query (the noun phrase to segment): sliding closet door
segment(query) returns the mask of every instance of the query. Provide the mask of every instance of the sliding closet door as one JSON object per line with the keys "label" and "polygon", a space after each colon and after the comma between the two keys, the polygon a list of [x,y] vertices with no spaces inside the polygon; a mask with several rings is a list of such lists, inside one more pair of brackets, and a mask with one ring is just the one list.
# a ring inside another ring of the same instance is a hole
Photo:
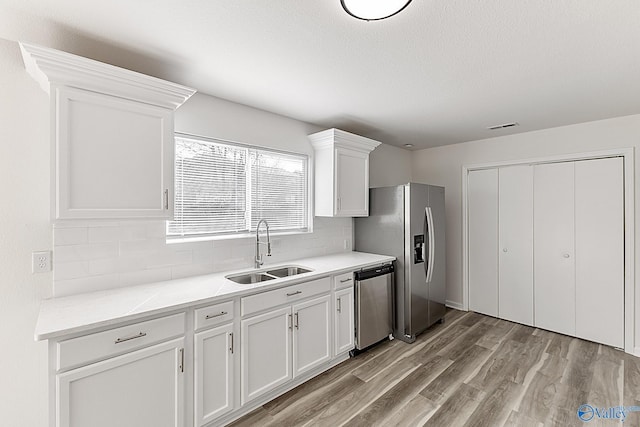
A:
{"label": "sliding closet door", "polygon": [[609,158],[575,162],[575,171],[576,295],[576,336],[620,348],[624,347],[624,294],[623,181],[623,158]]}
{"label": "sliding closet door", "polygon": [[533,326],[533,168],[530,164],[499,168],[499,317],[505,319]]}
{"label": "sliding closet door", "polygon": [[574,222],[574,162],[535,165],[534,169],[534,268],[535,288],[534,292],[535,314],[535,326],[569,335],[575,335],[575,305]]}
{"label": "sliding closet door", "polygon": [[469,278],[469,307],[472,311],[498,317],[498,169],[493,169],[470,171],[468,175],[468,250],[469,258],[468,262]]}

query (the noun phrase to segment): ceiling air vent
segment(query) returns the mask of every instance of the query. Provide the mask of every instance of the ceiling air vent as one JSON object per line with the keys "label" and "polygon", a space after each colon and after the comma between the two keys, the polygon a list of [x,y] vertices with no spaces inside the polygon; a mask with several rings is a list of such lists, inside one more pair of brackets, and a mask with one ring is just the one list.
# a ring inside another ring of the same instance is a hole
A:
{"label": "ceiling air vent", "polygon": [[508,123],[497,125],[491,126],[486,129],[490,130],[495,130],[519,126],[519,123],[515,122],[510,122],[512,123]]}

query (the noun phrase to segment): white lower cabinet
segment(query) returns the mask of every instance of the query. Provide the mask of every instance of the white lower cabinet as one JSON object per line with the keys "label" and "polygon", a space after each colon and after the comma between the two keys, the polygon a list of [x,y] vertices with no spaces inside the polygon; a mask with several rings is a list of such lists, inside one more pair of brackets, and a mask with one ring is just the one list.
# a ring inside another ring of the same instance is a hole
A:
{"label": "white lower cabinet", "polygon": [[80,427],[84,426],[101,427],[138,427],[143,426],[166,427],[179,427],[184,425],[184,380],[183,365],[184,339],[180,338],[58,374],[56,378],[57,400],[57,418],[56,423],[58,427]]}
{"label": "white lower cabinet", "polygon": [[[50,387],[53,393],[51,400],[50,427],[168,427],[224,425],[248,411],[247,403],[254,404],[259,397],[264,402],[272,391],[284,392],[306,378],[325,370],[348,357],[346,353],[354,348],[354,297],[352,283],[353,272],[325,277],[205,306],[174,314],[78,336],[62,337],[50,343]],[[184,393],[187,388],[194,393]]]}
{"label": "white lower cabinet", "polygon": [[330,360],[331,356],[331,349],[330,296],[327,295],[293,306],[294,325],[293,350],[294,377],[304,373]]}
{"label": "white lower cabinet", "polygon": [[261,315],[251,317],[242,321],[242,361],[241,365],[242,389],[242,400],[243,404],[268,392],[296,377],[330,360],[331,356],[330,295],[325,295],[311,300],[279,308]]}
{"label": "white lower cabinet", "polygon": [[337,355],[350,351],[354,348],[354,339],[355,335],[354,324],[354,294],[353,287],[352,287],[335,292],[334,321],[334,343],[335,355]]}
{"label": "white lower cabinet", "polygon": [[196,425],[202,426],[227,413],[234,409],[233,399],[234,393],[234,355],[236,351],[233,332],[233,322],[219,327],[194,334],[195,371],[195,409]]}
{"label": "white lower cabinet", "polygon": [[291,346],[291,330],[292,326],[291,307],[287,306],[270,312],[247,319],[242,321],[241,332],[241,367],[242,389],[242,405],[259,396],[292,379]]}

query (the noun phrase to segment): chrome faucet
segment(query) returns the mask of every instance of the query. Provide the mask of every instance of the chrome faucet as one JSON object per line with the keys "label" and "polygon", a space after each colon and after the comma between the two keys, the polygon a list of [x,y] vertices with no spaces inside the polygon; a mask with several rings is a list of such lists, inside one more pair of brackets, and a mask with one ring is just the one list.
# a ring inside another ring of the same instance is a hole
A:
{"label": "chrome faucet", "polygon": [[[255,268],[260,268],[263,264],[262,254],[260,252],[260,244],[267,244],[267,256],[271,256],[271,246],[269,232],[269,226],[267,221],[263,219],[258,222],[256,229],[256,245],[255,264]],[[262,223],[264,223],[266,227],[267,241],[266,243],[260,241],[259,231]]]}

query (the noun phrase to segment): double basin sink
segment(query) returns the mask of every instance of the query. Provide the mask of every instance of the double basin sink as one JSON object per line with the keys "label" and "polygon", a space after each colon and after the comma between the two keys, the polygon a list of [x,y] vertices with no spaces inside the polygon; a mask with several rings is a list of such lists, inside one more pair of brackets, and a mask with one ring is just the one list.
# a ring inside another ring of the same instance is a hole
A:
{"label": "double basin sink", "polygon": [[242,273],[226,276],[225,278],[239,284],[251,284],[282,278],[283,278],[314,271],[308,268],[299,266],[285,266],[259,272]]}

